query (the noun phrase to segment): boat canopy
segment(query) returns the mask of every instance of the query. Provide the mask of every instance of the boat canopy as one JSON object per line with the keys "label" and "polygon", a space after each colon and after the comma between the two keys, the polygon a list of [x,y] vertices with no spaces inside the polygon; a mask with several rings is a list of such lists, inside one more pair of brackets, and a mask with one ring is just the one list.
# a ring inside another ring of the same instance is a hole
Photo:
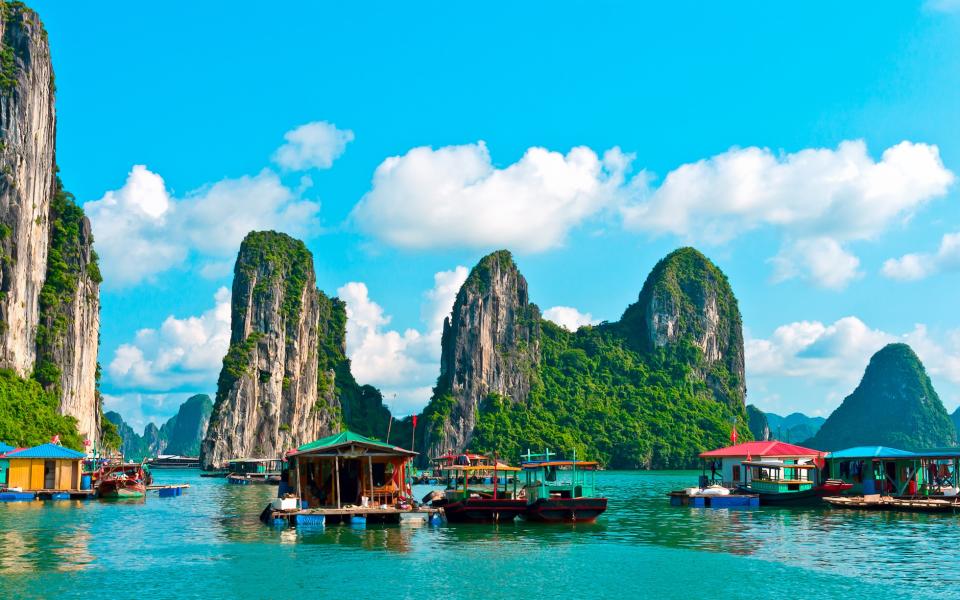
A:
{"label": "boat canopy", "polygon": [[495,465],[451,465],[443,467],[443,471],[462,471],[466,472],[487,471],[497,470],[500,471],[520,471],[520,468],[508,465],[504,463],[498,463]]}
{"label": "boat canopy", "polygon": [[574,467],[585,470],[594,470],[598,468],[598,463],[594,461],[564,461],[535,461],[522,463],[521,467],[528,470],[549,467]]}
{"label": "boat canopy", "polygon": [[782,461],[743,461],[742,464],[748,466],[770,468],[806,469],[813,469],[817,468],[814,464],[799,464],[785,463]]}

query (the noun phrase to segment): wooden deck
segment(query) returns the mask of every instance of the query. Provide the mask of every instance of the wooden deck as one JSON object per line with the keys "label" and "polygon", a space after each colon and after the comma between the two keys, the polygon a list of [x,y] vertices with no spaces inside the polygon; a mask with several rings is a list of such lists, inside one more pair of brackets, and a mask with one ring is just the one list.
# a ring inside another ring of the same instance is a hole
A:
{"label": "wooden deck", "polygon": [[402,521],[417,520],[429,521],[434,515],[443,516],[443,510],[439,508],[423,507],[412,509],[403,509],[395,507],[362,506],[340,507],[323,507],[283,511],[272,509],[267,513],[269,522],[278,519],[293,525],[298,524],[298,518],[302,522],[308,522],[323,521],[327,523],[340,523],[351,522],[354,517],[360,517],[372,523],[398,523]]}
{"label": "wooden deck", "polygon": [[955,512],[960,511],[960,498],[897,497],[873,495],[865,496],[840,496],[823,498],[827,503],[834,507],[870,510],[883,510],[925,512]]}

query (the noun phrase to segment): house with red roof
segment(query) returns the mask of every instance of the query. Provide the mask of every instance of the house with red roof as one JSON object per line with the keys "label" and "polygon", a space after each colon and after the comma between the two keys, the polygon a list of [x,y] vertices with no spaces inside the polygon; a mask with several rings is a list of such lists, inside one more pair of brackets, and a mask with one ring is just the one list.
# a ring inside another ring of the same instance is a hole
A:
{"label": "house with red roof", "polygon": [[825,454],[821,451],[774,440],[768,441],[752,441],[705,452],[699,455],[704,462],[706,471],[712,481],[720,481],[724,486],[731,487],[743,482],[743,478],[746,474],[742,465],[744,461],[764,461],[799,464],[811,464]]}

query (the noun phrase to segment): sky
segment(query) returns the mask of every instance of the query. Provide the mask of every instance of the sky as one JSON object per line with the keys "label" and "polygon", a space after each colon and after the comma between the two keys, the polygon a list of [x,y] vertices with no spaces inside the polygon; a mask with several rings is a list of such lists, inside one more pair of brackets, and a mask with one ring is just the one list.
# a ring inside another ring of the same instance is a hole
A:
{"label": "sky", "polygon": [[960,116],[960,1],[911,2],[697,3],[538,2],[512,3],[286,3],[269,7],[254,2],[73,3],[33,1],[48,29],[57,83],[57,158],[64,183],[91,218],[103,274],[100,353],[106,409],[119,411],[135,428],[167,419],[191,393],[213,393],[228,339],[232,265],[241,239],[251,229],[276,229],[303,239],[313,252],[319,288],[348,302],[348,348],[358,380],[379,386],[396,415],[424,407],[438,373],[440,327],[469,268],[491,250],[510,248],[544,315],[568,327],[619,318],[658,259],[679,246],[694,245],[724,269],[739,301],[746,340],[748,401],[770,412],[827,415],[854,389],[871,355],[889,341],[907,341],[918,352],[949,411],[960,405],[960,316],[955,309],[960,260]]}

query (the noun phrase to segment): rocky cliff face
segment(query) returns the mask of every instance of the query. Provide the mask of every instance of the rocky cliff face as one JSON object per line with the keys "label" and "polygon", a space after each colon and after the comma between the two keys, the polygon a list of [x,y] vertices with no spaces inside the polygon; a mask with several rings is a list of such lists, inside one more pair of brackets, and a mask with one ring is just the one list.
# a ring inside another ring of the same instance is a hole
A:
{"label": "rocky cliff face", "polygon": [[171,454],[185,456],[198,456],[202,439],[206,431],[214,403],[207,394],[198,394],[187,399],[179,408],[177,414],[170,418],[159,430],[159,434],[164,443],[160,451],[165,454]]}
{"label": "rocky cliff face", "polygon": [[466,448],[472,436],[480,404],[491,395],[497,395],[515,403],[526,401],[539,359],[540,323],[541,315],[537,306],[529,302],[527,283],[507,250],[500,250],[485,257],[476,265],[459,291],[450,317],[445,320],[442,338],[441,369],[435,396],[427,415],[431,424],[426,430],[425,445],[430,454],[452,449],[458,451]]}
{"label": "rocky cliff face", "polygon": [[918,357],[907,344],[888,344],[872,357],[858,386],[827,419],[817,433],[806,444],[819,450],[832,451],[862,445],[882,445],[908,450],[956,446],[957,433],[953,424]]}
{"label": "rocky cliff face", "polygon": [[0,132],[2,139],[0,146],[0,366],[15,370],[22,377],[32,376],[60,397],[59,413],[77,418],[80,437],[95,440],[100,436],[100,404],[96,391],[100,278],[89,221],[56,177],[55,142],[54,79],[46,33],[36,13],[18,3],[2,3],[0,10]]}
{"label": "rocky cliff face", "polygon": [[726,277],[708,258],[694,248],[680,248],[660,260],[645,281],[637,302],[627,308],[621,320],[627,336],[638,349],[648,352],[679,347],[690,343],[701,351],[703,360],[695,368],[718,400],[738,411],[744,407],[746,394],[744,364],[744,353],[741,318],[737,301]]}
{"label": "rocky cliff face", "polygon": [[0,36],[2,40],[0,63],[0,208],[2,263],[0,267],[0,319],[4,333],[0,338],[0,363],[25,377],[32,374],[36,351],[35,338],[40,312],[39,295],[45,279],[49,242],[48,219],[54,188],[55,164],[55,126],[53,75],[46,34],[38,16],[33,11],[4,2],[0,10]]}
{"label": "rocky cliff face", "polygon": [[279,457],[287,450],[328,433],[341,416],[334,385],[324,386],[324,395],[318,394],[318,370],[319,320],[322,309],[329,310],[330,300],[317,291],[312,256],[303,243],[284,234],[273,232],[251,232],[242,243],[234,271],[231,323],[231,344],[220,375],[213,414],[201,447],[201,462],[206,469],[237,457]]}

